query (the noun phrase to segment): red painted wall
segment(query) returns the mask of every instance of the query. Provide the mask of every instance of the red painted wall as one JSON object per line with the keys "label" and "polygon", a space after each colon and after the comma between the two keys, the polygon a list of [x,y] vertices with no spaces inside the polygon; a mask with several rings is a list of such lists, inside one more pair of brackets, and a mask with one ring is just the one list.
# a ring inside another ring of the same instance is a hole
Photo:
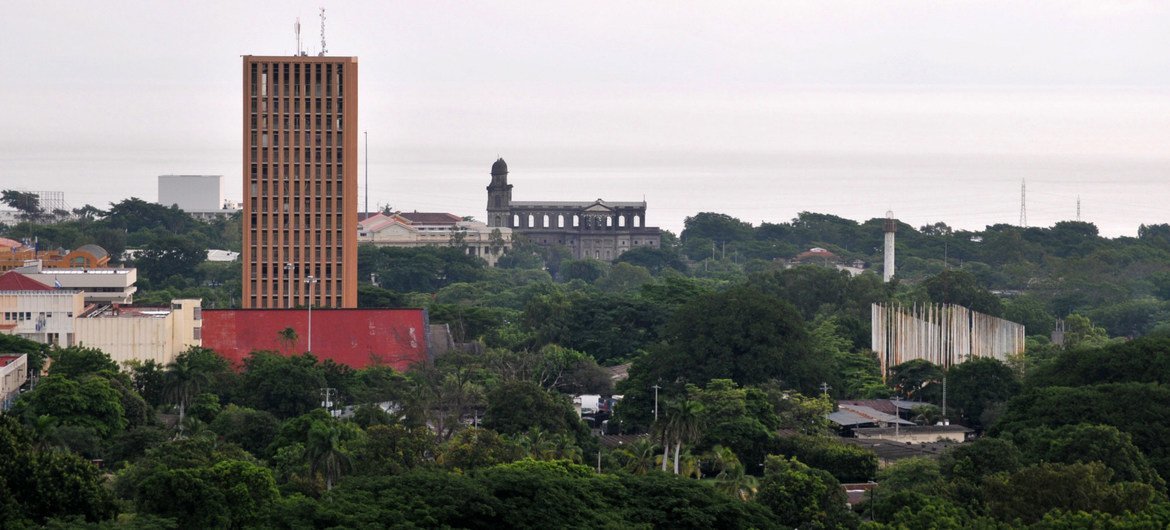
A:
{"label": "red painted wall", "polygon": [[[427,315],[423,309],[314,309],[312,313],[312,353],[322,360],[328,359],[357,369],[378,362],[403,372],[413,364],[427,359]],[[203,309],[202,314],[202,344],[228,359],[238,368],[251,351],[270,350],[292,355],[308,352],[308,311],[304,309],[255,309],[225,310]],[[279,331],[292,327],[299,338],[295,344],[283,344],[278,336]]]}

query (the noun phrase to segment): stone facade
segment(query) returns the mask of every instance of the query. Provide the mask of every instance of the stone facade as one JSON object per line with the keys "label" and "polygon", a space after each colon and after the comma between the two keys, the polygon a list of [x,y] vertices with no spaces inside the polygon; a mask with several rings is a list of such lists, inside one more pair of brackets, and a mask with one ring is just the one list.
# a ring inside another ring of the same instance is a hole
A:
{"label": "stone facade", "polygon": [[575,260],[587,258],[611,261],[626,251],[640,246],[659,247],[661,238],[659,228],[646,226],[646,202],[610,202],[600,199],[584,202],[556,201],[512,201],[512,185],[507,182],[508,168],[502,157],[493,163],[488,191],[487,217],[488,227],[505,227],[537,244],[546,245],[563,245],[570,249]]}

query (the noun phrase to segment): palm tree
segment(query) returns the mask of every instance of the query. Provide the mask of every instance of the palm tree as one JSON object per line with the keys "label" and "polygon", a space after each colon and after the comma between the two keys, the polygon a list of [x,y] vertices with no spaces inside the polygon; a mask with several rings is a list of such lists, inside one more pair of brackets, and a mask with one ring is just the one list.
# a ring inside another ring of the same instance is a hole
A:
{"label": "palm tree", "polygon": [[549,433],[537,427],[533,427],[528,431],[516,435],[515,441],[523,450],[527,456],[535,460],[548,460],[553,458],[556,452],[555,443]]}
{"label": "palm tree", "polygon": [[625,462],[624,467],[628,472],[638,475],[643,475],[649,472],[654,466],[655,462],[656,444],[648,437],[642,437],[631,444],[620,448],[617,452]]}
{"label": "palm tree", "polygon": [[286,328],[277,332],[278,339],[283,349],[290,349],[295,346],[298,340],[298,335],[294,328],[290,327],[286,327]]}
{"label": "palm tree", "polygon": [[703,403],[685,398],[669,404],[666,431],[669,435],[669,439],[674,443],[674,471],[676,475],[680,474],[680,464],[681,450],[684,443],[690,444],[699,439],[701,435],[700,415],[703,410]]}
{"label": "palm tree", "polygon": [[710,452],[710,456],[714,468],[719,470],[716,476],[716,488],[745,501],[750,499],[758,489],[758,482],[755,477],[746,474],[743,465],[731,449],[717,444]]}
{"label": "palm tree", "polygon": [[306,457],[309,461],[310,467],[310,475],[315,477],[319,472],[323,475],[326,482],[326,490],[331,490],[332,486],[350,466],[349,456],[344,450],[342,444],[342,429],[330,422],[316,422],[311,425],[308,435],[308,442],[306,448]]}
{"label": "palm tree", "polygon": [[164,377],[167,396],[179,407],[179,424],[181,433],[185,415],[185,410],[191,401],[211,379],[210,374],[198,368],[191,361],[191,357],[185,354],[180,354],[174,361],[167,366]]}

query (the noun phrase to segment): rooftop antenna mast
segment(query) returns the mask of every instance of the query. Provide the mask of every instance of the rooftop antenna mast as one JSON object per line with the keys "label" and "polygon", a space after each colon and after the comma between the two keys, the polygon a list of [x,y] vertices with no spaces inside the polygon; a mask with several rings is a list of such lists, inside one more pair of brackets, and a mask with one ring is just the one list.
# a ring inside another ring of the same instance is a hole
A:
{"label": "rooftop antenna mast", "polygon": [[298,16],[294,24],[294,29],[296,37],[296,55],[298,56],[302,55],[301,23]]}
{"label": "rooftop antenna mast", "polygon": [[1027,221],[1026,204],[1026,180],[1022,179],[1021,186],[1020,213],[1019,224],[1023,229],[1028,227]]}
{"label": "rooftop antenna mast", "polygon": [[1076,219],[1078,222],[1081,221],[1081,199],[1079,195],[1077,196],[1076,205]]}
{"label": "rooftop antenna mast", "polygon": [[325,56],[327,52],[326,42],[325,37],[325,22],[326,18],[325,13],[325,8],[321,6],[320,11],[320,25],[321,47],[319,54],[319,56]]}

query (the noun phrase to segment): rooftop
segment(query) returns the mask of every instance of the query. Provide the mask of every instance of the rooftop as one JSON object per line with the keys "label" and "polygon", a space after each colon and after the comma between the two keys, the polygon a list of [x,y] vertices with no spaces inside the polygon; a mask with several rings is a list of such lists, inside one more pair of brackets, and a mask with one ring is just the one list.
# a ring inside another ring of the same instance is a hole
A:
{"label": "rooftop", "polygon": [[54,290],[53,288],[26,276],[15,271],[9,271],[0,276],[0,291],[50,291]]}

